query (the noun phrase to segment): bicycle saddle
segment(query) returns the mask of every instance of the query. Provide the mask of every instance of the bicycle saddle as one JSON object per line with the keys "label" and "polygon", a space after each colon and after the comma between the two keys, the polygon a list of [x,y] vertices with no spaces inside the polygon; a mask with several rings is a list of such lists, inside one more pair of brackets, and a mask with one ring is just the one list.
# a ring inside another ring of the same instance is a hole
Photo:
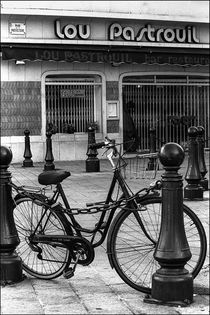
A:
{"label": "bicycle saddle", "polygon": [[42,185],[48,185],[57,184],[63,181],[63,180],[71,175],[69,171],[61,170],[52,170],[48,171],[45,171],[40,174],[39,174],[38,178],[38,182]]}

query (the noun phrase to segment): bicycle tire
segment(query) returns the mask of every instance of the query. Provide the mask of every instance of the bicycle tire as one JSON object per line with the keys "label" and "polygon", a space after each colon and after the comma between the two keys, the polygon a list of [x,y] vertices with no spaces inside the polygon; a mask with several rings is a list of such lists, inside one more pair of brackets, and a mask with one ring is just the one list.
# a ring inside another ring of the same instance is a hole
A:
{"label": "bicycle tire", "polygon": [[[155,244],[144,234],[132,211],[126,210],[122,210],[113,220],[107,240],[107,249],[109,260],[111,265],[122,279],[126,283],[133,288],[144,293],[151,294],[152,276],[153,274],[160,266],[153,256],[155,248]],[[199,219],[193,211],[185,205],[183,207],[185,231],[192,256],[190,260],[186,263],[185,267],[193,276],[194,279],[201,269],[205,260],[207,245],[206,237],[204,229]],[[156,197],[158,198],[147,199],[141,202],[141,205],[145,206],[145,211],[139,211],[140,216],[147,231],[151,238],[157,242],[160,229],[161,215],[161,197]]]}
{"label": "bicycle tire", "polygon": [[[46,208],[42,203],[26,197],[24,198],[16,199],[16,206],[14,210],[14,219],[20,242],[16,249],[18,255],[21,257],[23,270],[34,277],[47,280],[59,277],[68,266],[71,260],[69,251],[67,248],[59,247],[54,247],[48,244],[40,243],[37,244],[41,251],[43,260],[38,257],[37,247],[30,241],[30,236],[33,232]],[[45,234],[68,235],[64,222],[66,218],[60,213],[53,211],[49,208],[48,208],[46,213],[39,228],[39,233]],[[45,226],[43,230],[42,226]]]}

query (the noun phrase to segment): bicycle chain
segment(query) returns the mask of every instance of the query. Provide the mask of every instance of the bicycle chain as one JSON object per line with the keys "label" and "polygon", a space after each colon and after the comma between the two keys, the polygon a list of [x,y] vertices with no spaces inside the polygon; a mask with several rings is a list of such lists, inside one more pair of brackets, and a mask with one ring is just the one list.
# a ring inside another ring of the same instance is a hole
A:
{"label": "bicycle chain", "polygon": [[109,211],[113,209],[112,208],[120,207],[121,209],[122,205],[118,204],[114,204],[116,205],[112,205],[105,207],[100,207],[84,208],[75,208],[67,209],[63,209],[65,213],[66,212],[73,215],[86,214],[93,214],[105,211]]}
{"label": "bicycle chain", "polygon": [[[127,202],[122,202],[120,203],[116,203],[111,205],[107,205],[107,207],[101,207],[83,208],[79,208],[63,209],[65,213],[66,212],[69,213],[73,215],[86,214],[93,214],[105,211],[109,211],[113,209],[114,208],[118,208],[125,209],[129,211],[130,210],[135,210],[128,207],[126,207]],[[138,204],[136,209],[134,209],[138,211],[142,210],[145,210],[145,206]]]}

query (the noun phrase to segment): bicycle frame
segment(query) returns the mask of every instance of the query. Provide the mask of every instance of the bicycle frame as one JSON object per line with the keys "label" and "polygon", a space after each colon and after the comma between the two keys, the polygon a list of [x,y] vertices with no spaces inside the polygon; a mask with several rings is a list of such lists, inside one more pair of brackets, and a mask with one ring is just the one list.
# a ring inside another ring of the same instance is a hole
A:
{"label": "bicycle frame", "polygon": [[[81,232],[85,232],[93,235],[90,242],[94,248],[100,246],[104,241],[106,237],[113,218],[116,211],[119,206],[127,201],[126,209],[138,209],[138,205],[133,199],[129,201],[132,196],[127,187],[120,170],[114,162],[113,159],[114,152],[113,151],[106,156],[110,162],[113,169],[113,175],[112,179],[106,199],[104,202],[97,202],[88,205],[93,207],[94,205],[103,204],[105,210],[105,206],[110,204],[110,202],[113,203],[112,197],[116,184],[118,183],[122,190],[122,194],[118,200],[115,207],[111,209],[107,219],[107,221],[104,227],[102,227],[103,222],[106,215],[106,210],[102,211],[98,221],[96,224],[94,229],[87,229],[82,227],[75,218],[74,214],[71,212],[71,208],[67,199],[61,183],[56,184],[56,189],[53,196],[50,199],[50,204],[54,204],[58,201],[59,195],[64,203],[65,208],[62,208],[63,212],[69,217],[68,221],[69,225],[68,228],[73,228],[78,236],[82,236]],[[146,230],[140,217],[136,211],[135,216],[146,236],[153,242]],[[94,244],[94,239],[97,232],[100,232],[101,238]],[[117,151],[118,155],[120,153]],[[70,218],[71,224],[69,221]]]}
{"label": "bicycle frame", "polygon": [[[157,190],[161,189],[161,181],[157,181],[148,187],[142,189],[135,193],[130,189],[121,171],[125,161],[117,150],[114,143],[110,141],[106,147],[112,151],[107,156],[113,168],[113,175],[107,195],[104,201],[87,204],[85,208],[71,208],[61,183],[70,173],[63,170],[44,172],[40,174],[38,179],[43,188],[30,187],[26,188],[11,184],[18,194],[14,200],[18,200],[16,214],[17,229],[21,242],[17,249],[20,251],[23,262],[24,270],[33,276],[43,279],[53,279],[61,275],[68,279],[73,276],[77,265],[89,265],[93,260],[95,256],[94,248],[102,244],[107,236],[107,253],[111,267],[115,268],[121,278],[133,288],[146,293],[150,292],[151,279],[153,267],[156,268],[153,259],[153,252],[156,246],[158,237],[158,228],[160,228],[161,208],[161,198],[157,198]],[[196,246],[192,248],[194,254],[191,268],[196,276],[205,259],[206,247],[205,233],[197,217],[185,206],[186,225],[189,236],[194,245],[194,235],[198,235]],[[101,212],[96,223],[92,229],[83,228],[76,219],[76,214],[91,214]],[[55,185],[54,192],[50,186],[50,196],[46,193],[47,185]],[[114,153],[119,153],[119,158],[114,164],[113,157]],[[103,143],[98,143],[95,148],[101,148]],[[144,262],[142,268],[140,262]],[[136,282],[136,276],[140,281]],[[136,266],[134,261],[136,256]],[[152,214],[154,211],[154,219]]]}
{"label": "bicycle frame", "polygon": [[[61,200],[62,199],[66,209],[63,209],[65,214],[70,218],[72,224],[71,225],[75,230],[78,236],[81,236],[81,232],[85,232],[88,233],[93,234],[92,238],[90,242],[92,243],[93,247],[96,247],[102,244],[105,239],[116,210],[119,206],[120,204],[120,200],[124,200],[125,199],[123,195],[120,197],[116,205],[116,207],[114,207],[110,210],[105,227],[101,229],[104,219],[106,215],[106,210],[102,211],[98,221],[94,229],[88,229],[81,227],[81,226],[75,218],[75,216],[71,213],[71,209],[68,201],[64,192],[62,185],[59,183],[57,186],[56,191],[52,198],[51,197],[51,202],[53,201],[57,201],[59,196],[61,196]],[[110,202],[113,202],[112,197],[117,181],[121,178],[118,171],[117,168],[114,172],[113,176],[107,196],[105,202],[103,202],[104,206],[109,205]],[[100,240],[94,244],[93,243],[95,236],[96,232],[100,232],[101,236]],[[99,203],[95,203],[89,204],[92,206],[103,203],[101,202],[97,202]],[[128,198],[130,195],[127,190],[124,190],[124,194],[126,192]]]}
{"label": "bicycle frame", "polygon": [[[114,144],[110,147],[111,151],[107,156],[113,170],[113,175],[112,179],[107,195],[106,200],[102,202],[98,202],[87,205],[90,206],[95,206],[103,204],[104,209],[102,211],[98,221],[93,229],[88,229],[84,228],[79,224],[74,215],[68,201],[62,186],[60,182],[56,184],[56,188],[52,196],[45,201],[39,201],[47,208],[51,208],[55,211],[60,211],[64,214],[66,219],[64,223],[68,231],[72,232],[73,228],[77,236],[82,237],[82,232],[93,234],[90,242],[94,248],[101,245],[104,241],[107,235],[113,218],[117,208],[124,206],[125,211],[131,210],[141,210],[136,202],[135,197],[138,196],[139,198],[138,203],[144,198],[145,199],[153,188],[145,189],[145,193],[143,197],[139,197],[138,191],[135,195],[131,194],[121,173],[120,167],[117,167],[113,160],[113,156],[120,155],[118,160],[122,157],[116,148]],[[116,202],[112,199],[115,187],[117,183],[120,187],[122,191],[122,195],[118,198]],[[153,242],[146,230],[142,221],[137,211],[135,211],[135,216],[141,227],[145,235]],[[97,232],[99,232],[101,236],[99,240],[94,243],[94,240]],[[108,209],[110,212],[107,218],[106,224],[102,225]],[[26,195],[34,200],[34,195],[30,194],[26,189]],[[58,203],[59,196],[63,200],[64,207]],[[115,205],[109,209],[109,204]],[[42,217],[38,224],[41,224]],[[14,185],[14,188],[19,188],[16,186]],[[33,234],[35,236],[36,229]],[[58,208],[56,209],[57,204]]]}

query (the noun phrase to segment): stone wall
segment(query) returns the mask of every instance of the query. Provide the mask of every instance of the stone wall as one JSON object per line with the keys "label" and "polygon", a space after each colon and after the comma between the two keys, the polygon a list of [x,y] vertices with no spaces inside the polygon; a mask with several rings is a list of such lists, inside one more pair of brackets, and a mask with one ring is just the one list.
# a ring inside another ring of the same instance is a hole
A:
{"label": "stone wall", "polygon": [[28,82],[21,82],[11,81],[9,82],[1,82],[1,136],[20,136],[24,135],[24,129],[30,129],[30,135],[41,135],[41,83],[32,81]]}

